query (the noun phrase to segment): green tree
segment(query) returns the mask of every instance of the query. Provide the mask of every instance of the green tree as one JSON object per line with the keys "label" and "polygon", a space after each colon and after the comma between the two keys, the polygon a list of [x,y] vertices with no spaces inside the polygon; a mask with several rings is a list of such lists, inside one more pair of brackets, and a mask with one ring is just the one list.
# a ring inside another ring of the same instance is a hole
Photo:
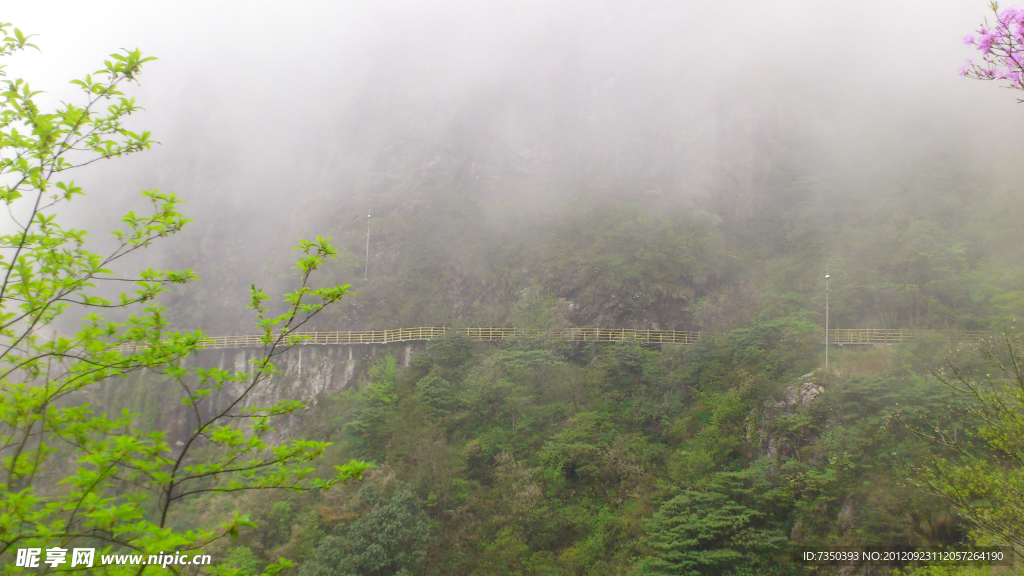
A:
{"label": "green tree", "polygon": [[920,434],[932,440],[943,450],[933,457],[928,468],[918,468],[917,484],[940,496],[974,527],[972,535],[979,543],[1012,547],[1018,559],[1024,552],[1024,353],[1020,339],[1006,334],[1000,348],[983,348],[984,372],[968,366],[950,365],[950,370],[938,372],[938,378],[957,395],[962,416],[960,427],[934,425],[930,430],[917,430]]}
{"label": "green tree", "polygon": [[372,483],[368,483],[359,490],[356,501],[367,510],[345,528],[341,535],[328,537],[322,540],[311,560],[302,566],[299,576],[383,576],[416,574],[426,556],[425,549],[431,540],[430,529],[427,516],[415,495],[408,486],[400,483],[391,490]]}
{"label": "green tree", "polygon": [[[9,216],[0,239],[0,564],[15,565],[17,549],[90,547],[109,552],[152,554],[199,551],[251,523],[239,512],[218,526],[176,527],[175,510],[188,501],[211,494],[263,489],[320,490],[359,476],[368,464],[352,461],[325,478],[317,476],[314,464],[329,443],[303,440],[270,442],[274,418],[297,411],[302,404],[286,400],[270,406],[255,405],[249,397],[276,372],[273,359],[298,342],[297,329],[348,292],[346,286],[312,287],[312,275],[335,251],[326,239],[299,243],[299,286],[271,311],[263,290],[253,285],[250,306],[255,314],[263,352],[246,371],[234,373],[219,369],[184,369],[179,361],[203,347],[202,333],[172,331],[157,298],[171,284],[193,280],[192,272],[146,269],[131,274],[117,271],[125,257],[181,230],[188,221],[178,212],[176,196],[153,191],[142,192],[151,207],[146,214],[126,213],[108,251],[99,253],[86,246],[87,231],[63,226],[57,212],[84,191],[66,176],[73,168],[149,149],[150,133],[129,131],[124,121],[140,108],[120,90],[137,78],[150,57],[128,50],[111,56],[99,71],[72,82],[85,93],[84,105],[65,103],[51,112],[41,110],[35,93],[23,79],[4,79],[0,96],[0,198]],[[172,445],[164,432],[139,428],[134,414],[97,411],[86,401],[98,384],[143,368],[162,375],[178,390],[188,431]],[[0,58],[34,46],[11,24],[0,24]],[[112,574],[164,571],[153,567],[108,566],[94,570]],[[50,571],[72,570],[69,557]],[[279,572],[286,560],[266,566],[267,573]],[[228,568],[203,567],[212,573],[223,573]]]}
{"label": "green tree", "polygon": [[685,489],[662,506],[649,522],[650,545],[653,556],[639,566],[637,573],[680,576],[778,574],[790,573],[786,563],[776,561],[789,540],[776,524],[764,513],[750,507],[723,492],[729,489],[720,483],[704,491]]}
{"label": "green tree", "polygon": [[451,382],[434,374],[429,374],[417,381],[415,395],[427,408],[432,417],[441,419],[459,408],[460,402],[455,389]]}
{"label": "green tree", "polygon": [[376,361],[369,370],[369,382],[366,388],[366,397],[372,404],[377,406],[394,404],[398,399],[393,388],[398,371],[397,361],[393,355],[388,355]]}

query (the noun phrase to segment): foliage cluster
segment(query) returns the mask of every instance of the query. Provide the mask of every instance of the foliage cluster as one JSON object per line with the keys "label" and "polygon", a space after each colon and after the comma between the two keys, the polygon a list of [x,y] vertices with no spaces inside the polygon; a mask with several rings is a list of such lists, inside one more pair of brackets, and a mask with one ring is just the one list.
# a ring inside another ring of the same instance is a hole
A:
{"label": "foliage cluster", "polygon": [[[935,498],[905,484],[910,462],[926,461],[932,444],[901,423],[952,425],[959,416],[949,410],[953,392],[914,372],[914,364],[926,351],[895,356],[886,369],[849,377],[820,374],[800,376],[814,350],[800,341],[801,324],[758,324],[702,346],[658,350],[631,343],[558,349],[514,341],[494,350],[453,335],[434,342],[407,367],[398,369],[393,358],[380,358],[360,386],[318,404],[306,433],[333,440],[338,451],[379,462],[382,468],[368,475],[364,487],[343,488],[333,497],[295,497],[291,541],[318,540],[322,549],[295,555],[304,574],[599,574],[801,574],[792,560],[790,545],[951,545],[969,542],[968,525]],[[242,531],[238,544],[259,551],[264,527]],[[796,393],[809,382],[826,390],[815,402],[804,403]]]}
{"label": "foliage cluster", "polygon": [[[178,198],[155,190],[142,193],[149,208],[145,213],[127,212],[107,249],[94,247],[83,230],[64,226],[57,214],[84,191],[65,176],[73,169],[146,150],[152,143],[147,132],[129,131],[125,121],[140,108],[121,89],[137,79],[148,60],[136,49],[112,55],[101,70],[73,82],[84,93],[85,105],[66,103],[48,113],[37,104],[37,95],[23,79],[3,80],[0,96],[0,199],[9,217],[0,236],[0,562],[6,570],[34,569],[40,565],[17,566],[18,550],[94,548],[98,558],[105,554],[132,553],[146,557],[172,551],[194,555],[252,523],[236,509],[207,524],[180,521],[179,511],[201,495],[267,490],[318,491],[359,476],[369,465],[354,461],[337,465],[332,474],[317,475],[313,464],[331,444],[307,439],[272,440],[275,420],[302,407],[294,401],[261,406],[250,398],[276,371],[272,360],[297,342],[294,332],[347,293],[347,286],[313,287],[313,275],[335,252],[327,239],[299,243],[298,287],[270,308],[263,290],[253,285],[250,302],[262,340],[262,354],[243,370],[189,369],[181,362],[202,347],[203,333],[172,331],[158,298],[170,285],[195,279],[192,272],[146,269],[133,273],[123,271],[125,258],[178,231],[188,222],[178,211]],[[89,403],[106,381],[143,369],[163,376],[186,420],[184,434],[172,445],[166,431],[139,427],[137,414]],[[33,46],[23,32],[0,23],[0,58]],[[163,567],[114,565],[94,568],[108,575],[163,571]],[[73,555],[48,567],[54,572],[80,572]],[[275,560],[263,566],[268,574],[281,571],[288,562]],[[199,567],[223,574],[223,566]]]}

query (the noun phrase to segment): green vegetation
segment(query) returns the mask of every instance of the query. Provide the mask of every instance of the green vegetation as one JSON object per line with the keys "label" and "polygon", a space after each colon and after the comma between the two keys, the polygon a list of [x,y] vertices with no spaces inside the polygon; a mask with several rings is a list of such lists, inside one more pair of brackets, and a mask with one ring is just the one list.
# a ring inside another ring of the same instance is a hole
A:
{"label": "green vegetation", "polygon": [[[568,347],[560,343],[510,342],[500,346],[476,345],[456,335],[434,342],[402,370],[389,355],[379,359],[359,386],[320,402],[305,420],[307,435],[335,441],[335,450],[379,463],[360,486],[287,499],[293,529],[277,549],[295,549],[303,541],[318,542],[316,550],[297,557],[301,574],[778,574],[809,573],[792,561],[792,545],[954,545],[971,543],[974,525],[939,498],[907,482],[921,477],[915,467],[936,455],[953,456],[919,431],[960,426],[968,413],[950,409],[958,395],[926,375],[941,364],[945,342],[898,350],[847,351],[837,355],[837,366],[858,374],[800,374],[813,365],[817,344],[799,337],[804,329],[799,322],[767,322],[733,332],[726,338],[696,346],[653,349],[630,343]],[[256,550],[275,524],[258,522],[257,528],[240,532],[239,543]],[[979,368],[982,356],[964,356]]]}
{"label": "green vegetation", "polygon": [[[273,440],[274,420],[302,407],[289,400],[264,406],[250,398],[276,371],[273,360],[296,342],[292,333],[347,293],[347,286],[312,287],[313,273],[336,252],[326,239],[299,243],[298,287],[270,309],[263,289],[252,286],[250,306],[262,337],[262,354],[243,370],[186,369],[181,362],[198,349],[202,333],[171,331],[157,298],[170,285],[194,279],[190,271],[117,271],[127,257],[182,229],[187,221],[177,210],[178,199],[152,190],[142,193],[151,210],[143,214],[127,213],[108,250],[90,248],[85,230],[64,227],[57,212],[84,192],[65,176],[72,168],[149,149],[149,134],[131,132],[123,122],[139,108],[121,93],[122,86],[137,79],[147,59],[137,50],[112,55],[100,71],[74,82],[86,95],[85,105],[64,104],[54,112],[41,111],[27,82],[5,79],[0,99],[0,195],[10,217],[0,238],[0,559],[4,572],[45,568],[54,547],[65,553],[52,559],[51,571],[79,573],[91,566],[106,575],[164,571],[158,566],[98,566],[101,555],[133,553],[147,556],[175,552],[193,557],[252,523],[236,508],[202,523],[186,510],[200,495],[272,490],[317,491],[359,477],[369,465],[359,462],[339,463],[331,473],[316,475],[314,464],[331,444],[304,439]],[[89,400],[101,392],[105,381],[143,370],[162,375],[173,391],[162,410],[181,408],[185,422],[172,441],[166,431],[140,427],[138,416],[112,402],[95,407]],[[288,561],[258,562],[252,551],[239,547],[226,556],[226,566],[277,574]],[[32,46],[21,31],[0,23],[0,57]],[[93,560],[80,561],[71,551],[76,548],[95,548]],[[109,287],[130,286],[130,292]]]}
{"label": "green vegetation", "polygon": [[1024,492],[1024,356],[1019,338],[1007,336],[1001,346],[984,351],[986,374],[960,365],[952,365],[949,373],[943,371],[939,376],[943,383],[956,392],[963,413],[968,416],[964,421],[943,426],[935,423],[921,433],[950,452],[932,458],[929,466],[923,468],[917,478],[919,485],[934,492],[952,505],[957,513],[969,521],[977,541],[989,544],[1012,547],[1019,556],[1024,552],[1024,505],[1021,497]]}

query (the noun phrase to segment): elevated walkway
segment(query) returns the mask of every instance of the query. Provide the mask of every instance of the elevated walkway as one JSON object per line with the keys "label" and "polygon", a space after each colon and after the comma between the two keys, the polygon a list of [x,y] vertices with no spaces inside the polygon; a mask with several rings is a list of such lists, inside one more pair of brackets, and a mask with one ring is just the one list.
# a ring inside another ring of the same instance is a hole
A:
{"label": "elevated walkway", "polygon": [[[526,337],[555,339],[573,342],[612,342],[633,340],[646,344],[693,344],[704,338],[714,338],[715,335],[693,331],[603,328],[573,328],[543,331],[529,331],[512,328],[471,328],[417,327],[382,330],[352,331],[318,331],[293,333],[299,340],[298,345],[329,345],[384,344],[415,341],[427,341],[452,333],[463,334],[473,341],[500,341]],[[925,338],[939,338],[954,339],[961,342],[978,342],[992,336],[990,332],[973,331],[881,329],[866,328],[862,329],[829,329],[829,343],[836,345],[894,344]],[[201,341],[202,345],[209,349],[254,348],[263,346],[262,335],[212,336]]]}

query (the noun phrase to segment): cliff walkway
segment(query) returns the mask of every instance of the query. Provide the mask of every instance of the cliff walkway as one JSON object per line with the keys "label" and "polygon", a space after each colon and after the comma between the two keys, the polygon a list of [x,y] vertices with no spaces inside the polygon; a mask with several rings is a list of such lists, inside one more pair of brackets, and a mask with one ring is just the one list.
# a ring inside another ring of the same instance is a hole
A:
{"label": "cliff walkway", "polygon": [[[576,342],[612,342],[633,340],[646,344],[692,344],[704,339],[718,336],[694,331],[636,329],[586,328],[570,328],[537,332],[508,328],[468,328],[419,327],[384,330],[353,331],[295,332],[299,345],[382,344],[430,340],[452,333],[464,334],[474,341],[500,341],[524,337],[548,338]],[[944,338],[965,342],[977,342],[992,336],[989,332],[974,331],[869,329],[829,329],[829,343],[837,345],[858,345],[893,344],[924,338]],[[263,343],[261,335],[209,337],[201,343],[209,349],[244,348],[260,347]]]}

